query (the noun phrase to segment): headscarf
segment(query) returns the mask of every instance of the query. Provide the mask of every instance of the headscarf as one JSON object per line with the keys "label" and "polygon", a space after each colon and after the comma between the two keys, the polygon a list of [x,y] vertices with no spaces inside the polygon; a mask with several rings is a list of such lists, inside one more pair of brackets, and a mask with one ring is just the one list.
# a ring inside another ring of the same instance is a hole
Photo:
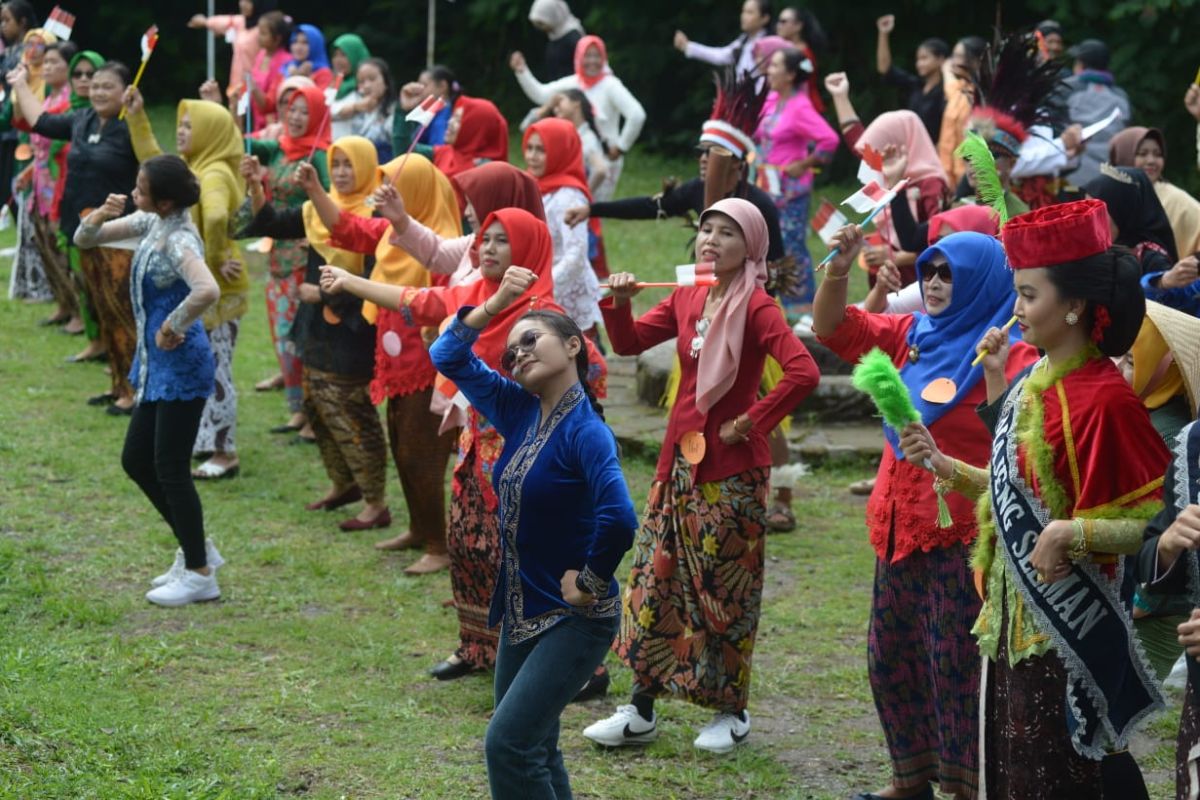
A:
{"label": "headscarf", "polygon": [[573,30],[583,34],[584,30],[579,19],[573,15],[567,2],[563,0],[534,0],[528,16],[531,22],[541,22],[551,30],[546,34],[551,41],[559,40]]}
{"label": "headscarf", "polygon": [[932,246],[942,237],[941,230],[943,226],[949,227],[955,233],[971,231],[995,237],[999,235],[999,220],[995,211],[988,206],[976,205],[964,205],[931,216],[928,222],[928,245]]}
{"label": "headscarf", "polygon": [[309,76],[301,75],[294,75],[286,77],[276,88],[276,95],[275,99],[277,108],[283,104],[283,97],[289,91],[295,91],[302,88],[309,87],[316,87],[316,83]]}
{"label": "headscarf", "polygon": [[[971,366],[977,355],[976,346],[989,328],[1002,326],[1010,318],[1015,300],[1012,278],[1003,247],[995,236],[969,231],[948,235],[924,251],[917,260],[917,270],[940,253],[952,270],[952,288],[950,304],[938,315],[916,313],[908,335],[908,345],[919,353],[919,359],[908,361],[899,371],[925,426],[929,426],[956,406],[984,375],[982,365]],[[952,400],[942,404],[932,403],[921,398],[922,391],[936,378],[950,378],[958,389]],[[898,458],[902,458],[896,432],[884,425],[885,436]],[[1020,331],[1014,325],[1009,334],[1010,342],[1019,341]],[[918,283],[924,297],[924,281]]]}
{"label": "headscarf", "polygon": [[[1107,166],[1084,187],[1088,196],[1105,202],[1110,217],[1117,225],[1118,233],[1114,243],[1133,249],[1145,243],[1151,243],[1165,252],[1172,265],[1179,261],[1170,222],[1145,171],[1136,168]],[[1119,178],[1107,173],[1114,171],[1125,178]]]}
{"label": "headscarf", "polygon": [[506,120],[493,103],[485,99],[465,96],[460,96],[454,105],[454,114],[462,109],[458,135],[453,145],[437,145],[434,149],[434,163],[445,175],[452,176],[476,166],[476,159],[482,158],[492,161],[507,161],[508,151],[508,128]]}
{"label": "headscarf", "polygon": [[695,405],[702,414],[707,414],[732,386],[736,379],[743,346],[750,295],[764,286],[767,278],[766,258],[769,241],[768,229],[761,212],[750,202],[737,198],[728,198],[716,202],[702,213],[701,222],[710,214],[721,213],[731,217],[742,231],[746,245],[746,256],[742,272],[732,281],[712,318],[698,362]]}
{"label": "headscarf", "polygon": [[1124,129],[1112,137],[1109,144],[1109,161],[1114,166],[1135,168],[1135,158],[1138,147],[1146,139],[1154,139],[1159,145],[1165,163],[1167,151],[1165,139],[1159,129],[1140,126],[1132,126]]}
{"label": "headscarf", "polygon": [[[946,188],[950,185],[935,146],[919,117],[910,110],[897,110],[882,113],[869,124],[854,147],[860,156],[868,144],[877,152],[882,153],[888,144],[906,147],[908,156],[908,164],[904,177],[914,184],[930,178],[938,178]],[[876,227],[885,240],[895,246],[898,241],[889,211],[885,211],[876,221]],[[915,200],[909,195],[910,209],[916,219],[917,209]]]}
{"label": "headscarf", "polygon": [[42,28],[33,28],[26,33],[22,41],[23,46],[22,61],[27,71],[27,83],[33,95],[40,100],[44,99],[45,88],[42,65],[35,66],[31,63],[29,58],[31,51],[28,47],[32,39],[39,39],[46,45],[57,43],[58,39],[54,34]]}
{"label": "headscarf", "polygon": [[[294,42],[299,33],[305,34],[309,47],[309,55],[306,61],[311,62],[313,73],[322,68],[331,69],[326,49],[324,36],[318,28],[310,24],[299,24],[293,30],[290,38],[289,45]],[[281,72],[286,76],[290,67],[299,67],[302,62],[292,58],[282,65]]]}
{"label": "headscarf", "polygon": [[[340,151],[351,161],[355,184],[350,192],[343,194],[331,185],[329,195],[341,212],[361,217],[370,217],[374,211],[367,201],[379,184],[380,178],[377,151],[372,141],[360,136],[345,136],[336,140],[327,150],[328,161],[331,166],[335,151]],[[311,201],[305,201],[302,210],[306,239],[327,263],[336,265],[362,276],[364,259],[362,254],[354,253],[331,246],[329,242],[331,234],[322,221]]]}
{"label": "headscarf", "polygon": [[[605,43],[600,37],[593,35],[585,35],[577,42],[574,55],[574,70],[581,89],[586,90],[590,89],[613,72],[609,67]],[[583,59],[588,48],[593,46],[598,47],[602,60],[602,67],[600,73],[595,76],[588,76],[583,69]]]}
{"label": "headscarf", "polygon": [[545,221],[545,213],[541,198],[541,192],[535,179],[528,173],[506,162],[491,162],[460,173],[451,179],[451,183],[472,206],[477,217],[482,220],[501,208],[521,208],[540,220]]}
{"label": "headscarf", "polygon": [[349,73],[345,75],[335,95],[335,99],[340,99],[356,90],[356,71],[361,62],[370,57],[370,52],[361,37],[352,33],[347,33],[339,36],[332,42],[332,50],[340,50],[346,57],[350,64]]}
{"label": "headscarf", "polygon": [[318,149],[327,149],[330,143],[330,123],[323,92],[314,85],[297,88],[290,98],[287,105],[288,110],[301,96],[306,100],[308,108],[308,123],[306,131],[302,136],[293,138],[287,131],[286,112],[284,116],[284,127],[278,141],[287,161],[295,161],[307,157]]}
{"label": "headscarf", "polygon": [[[104,64],[104,58],[99,54],[94,51],[88,50],[83,50],[76,53],[70,60],[68,66],[68,72],[72,73],[79,61],[86,60],[92,64],[94,68],[98,68]],[[70,98],[70,106],[71,110],[75,110],[86,107],[90,105],[90,99],[79,96],[72,87]]]}
{"label": "headscarf", "polygon": [[[427,159],[415,152],[392,160],[380,168],[381,180],[392,181],[400,165],[405,164],[396,183],[408,215],[445,240],[463,236],[456,197],[448,178]],[[370,277],[372,281],[398,286],[429,286],[430,274],[424,266],[406,251],[389,243],[390,236],[385,235],[380,238],[376,251],[376,263]],[[374,323],[378,314],[377,305],[364,301],[362,315],[369,322]]]}
{"label": "headscarf", "polygon": [[[1147,315],[1143,320],[1138,336],[1131,348],[1133,360],[1133,373],[1132,388],[1148,410],[1158,409],[1177,396],[1185,393],[1184,381],[1178,365],[1174,359],[1169,346],[1155,322]],[[1152,386],[1152,381],[1160,370],[1160,365],[1165,365]]]}
{"label": "headscarf", "polygon": [[546,195],[558,189],[567,187],[578,189],[591,201],[591,194],[588,186],[583,164],[581,139],[574,125],[565,119],[549,118],[531,124],[524,132],[523,147],[535,132],[541,138],[545,151],[545,169],[543,175],[536,178],[540,192]]}
{"label": "headscarf", "polygon": [[780,36],[774,35],[768,35],[756,39],[752,46],[752,51],[755,61],[761,64],[768,61],[778,51],[797,47],[793,42]]}

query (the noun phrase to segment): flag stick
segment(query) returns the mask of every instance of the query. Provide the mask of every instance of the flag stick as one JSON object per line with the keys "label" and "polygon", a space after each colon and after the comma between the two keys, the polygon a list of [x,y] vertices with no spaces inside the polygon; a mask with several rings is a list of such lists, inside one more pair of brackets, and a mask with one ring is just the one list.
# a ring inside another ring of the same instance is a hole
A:
{"label": "flag stick", "polygon": [[[143,59],[131,84],[131,88],[137,88],[138,85],[149,59]],[[118,119],[120,120],[124,120],[126,116],[127,110],[126,106],[123,103]]]}
{"label": "flag stick", "polygon": [[[815,271],[822,271],[832,259],[841,252],[840,247],[836,247],[827,254],[827,256],[816,266]],[[864,227],[870,223],[889,203],[882,203],[873,209],[867,217],[860,223],[860,227]]]}
{"label": "flag stick", "polygon": [[[974,367],[981,363],[984,357],[989,354],[986,348],[981,348],[978,352],[977,357],[972,361],[971,366]],[[1010,330],[1012,326],[1017,320],[1017,316],[1015,314],[1001,329],[1001,333],[1006,333]]]}

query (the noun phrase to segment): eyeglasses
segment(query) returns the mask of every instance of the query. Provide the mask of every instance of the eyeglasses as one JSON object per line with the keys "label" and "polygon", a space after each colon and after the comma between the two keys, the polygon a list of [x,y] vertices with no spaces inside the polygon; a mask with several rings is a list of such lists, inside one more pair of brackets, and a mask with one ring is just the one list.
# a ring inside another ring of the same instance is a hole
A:
{"label": "eyeglasses", "polygon": [[541,333],[533,330],[526,330],[516,344],[508,347],[501,356],[500,366],[507,372],[511,373],[520,354],[531,354]]}
{"label": "eyeglasses", "polygon": [[931,281],[935,275],[944,283],[948,283],[952,282],[952,274],[950,265],[946,263],[935,264],[931,263],[924,263],[920,269],[920,273],[922,281]]}
{"label": "eyeglasses", "polygon": [[76,79],[87,78],[91,78],[95,74],[93,70],[76,70],[71,73],[71,77]]}

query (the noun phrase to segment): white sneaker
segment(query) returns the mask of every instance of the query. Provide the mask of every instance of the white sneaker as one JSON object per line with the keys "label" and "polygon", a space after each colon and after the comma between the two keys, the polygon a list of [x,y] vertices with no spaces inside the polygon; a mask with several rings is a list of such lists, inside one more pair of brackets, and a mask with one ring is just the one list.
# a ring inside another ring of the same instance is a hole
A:
{"label": "white sneaker", "polygon": [[750,728],[750,720],[748,712],[744,712],[744,720],[733,714],[725,713],[717,713],[711,722],[702,729],[694,742],[694,746],[699,749],[715,753],[728,753],[747,738]]}
{"label": "white sneaker", "polygon": [[1180,656],[1173,666],[1170,673],[1163,683],[1164,688],[1175,690],[1182,690],[1186,688],[1188,673],[1186,659],[1186,654]]}
{"label": "white sneaker", "polygon": [[[177,548],[174,562],[168,571],[152,579],[151,585],[155,588],[165,585],[178,577],[185,568],[185,559],[181,548]],[[206,539],[206,559],[208,565],[214,572],[226,563],[211,541]]]}
{"label": "white sneaker", "polygon": [[599,744],[612,747],[634,744],[646,744],[657,738],[656,713],[651,721],[646,721],[638,712],[635,706],[631,704],[619,706],[614,714],[610,717],[592,724],[583,731],[583,735],[590,740]]}
{"label": "white sneaker", "polygon": [[177,607],[192,603],[214,600],[220,597],[220,591],[216,581],[215,572],[205,575],[184,568],[181,575],[168,583],[152,590],[146,594],[146,599],[157,605],[169,607]]}

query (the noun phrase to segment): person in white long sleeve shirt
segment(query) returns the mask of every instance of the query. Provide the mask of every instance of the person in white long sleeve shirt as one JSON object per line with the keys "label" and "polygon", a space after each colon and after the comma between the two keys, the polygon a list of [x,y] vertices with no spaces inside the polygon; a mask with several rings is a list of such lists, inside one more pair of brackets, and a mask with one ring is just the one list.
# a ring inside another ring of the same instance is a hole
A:
{"label": "person in white long sleeve shirt", "polygon": [[646,119],[645,109],[608,66],[606,50],[603,40],[595,36],[584,36],[577,44],[575,58],[575,74],[547,83],[540,83],[528,69],[523,54],[515,51],[510,59],[510,64],[523,91],[534,104],[543,105],[555,95],[568,89],[580,89],[592,105],[597,127],[604,142],[610,162],[609,180],[614,190],[623,166],[623,157],[632,147],[640,134]]}
{"label": "person in white long sleeve shirt", "polygon": [[756,64],[753,45],[760,39],[769,34],[772,12],[770,0],[744,0],[740,17],[741,35],[729,44],[721,47],[702,45],[692,41],[679,29],[674,34],[674,46],[689,58],[702,61],[720,67],[734,65],[738,76],[755,72]]}

